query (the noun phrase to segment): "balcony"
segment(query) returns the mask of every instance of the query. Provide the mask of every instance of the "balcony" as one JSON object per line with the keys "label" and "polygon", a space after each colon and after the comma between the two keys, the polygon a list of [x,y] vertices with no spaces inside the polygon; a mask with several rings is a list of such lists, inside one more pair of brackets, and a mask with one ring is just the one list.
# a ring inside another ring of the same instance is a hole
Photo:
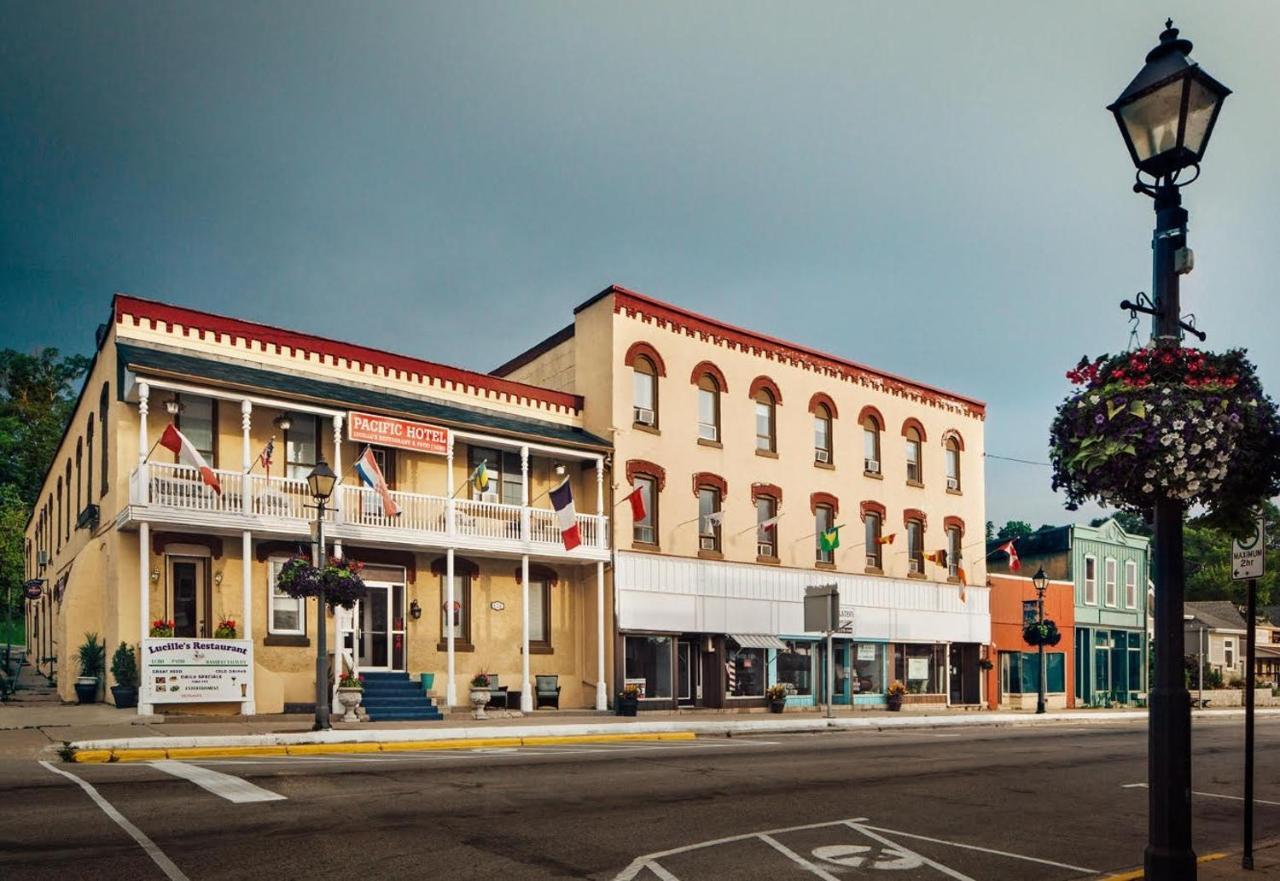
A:
{"label": "balcony", "polygon": [[[387,517],[380,494],[361,486],[339,485],[326,515],[328,537],[368,544],[443,550],[447,548],[558,559],[608,560],[608,517],[577,513],[576,517],[582,544],[572,551],[565,551],[555,510],[397,491],[390,492],[400,510],[399,516]],[[136,467],[130,478],[130,520],[228,532],[245,531],[291,537],[309,537],[314,517],[314,505],[304,480],[215,469],[221,493],[204,484],[195,468],[153,461]]]}

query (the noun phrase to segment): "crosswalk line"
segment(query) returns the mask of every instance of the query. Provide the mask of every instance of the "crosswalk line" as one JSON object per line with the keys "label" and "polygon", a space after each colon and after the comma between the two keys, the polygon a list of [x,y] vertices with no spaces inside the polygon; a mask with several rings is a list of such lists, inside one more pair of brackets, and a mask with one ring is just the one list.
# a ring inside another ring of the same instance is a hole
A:
{"label": "crosswalk line", "polygon": [[244,779],[207,768],[174,760],[158,760],[150,763],[152,767],[177,777],[187,780],[216,795],[236,804],[283,800],[287,797],[262,788]]}

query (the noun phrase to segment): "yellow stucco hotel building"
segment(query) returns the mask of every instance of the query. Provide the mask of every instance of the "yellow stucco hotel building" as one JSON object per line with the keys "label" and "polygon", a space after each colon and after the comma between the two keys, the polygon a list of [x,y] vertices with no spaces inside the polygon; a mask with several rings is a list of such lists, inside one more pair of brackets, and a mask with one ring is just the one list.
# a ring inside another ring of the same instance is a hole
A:
{"label": "yellow stucco hotel building", "polygon": [[[983,524],[983,403],[718,321],[616,286],[579,305],[569,326],[487,374],[119,294],[98,334],[96,356],[26,532],[26,576],[42,588],[27,604],[27,655],[73,699],[74,652],[86,632],[98,632],[109,646],[142,643],[154,619],[172,619],[176,637],[212,639],[218,620],[234,617],[251,672],[236,698],[170,704],[154,670],[145,667],[139,711],[276,713],[314,704],[314,603],[275,591],[274,572],[290,555],[309,552],[313,515],[304,477],[323,458],[342,477],[325,524],[331,552],[362,562],[369,595],[353,610],[326,617],[335,668],[436,675],[435,691],[448,706],[463,705],[472,674],[490,672],[530,711],[538,677],[556,677],[562,708],[604,708],[625,681],[641,686],[644,706],[763,707],[765,686],[783,682],[797,707],[822,701],[826,665],[834,667],[836,704],[877,705],[894,678],[907,684],[909,701],[978,706],[990,626],[983,554]],[[803,630],[804,588],[836,583],[846,626],[828,659],[820,635]],[[156,440],[172,422],[215,470],[222,492],[213,492]],[[547,491],[569,477],[582,545],[566,551]],[[355,479],[350,465],[370,447],[402,513],[388,519],[378,495]],[[366,430],[385,421],[430,434],[434,443],[414,445]],[[646,499],[639,520],[625,498],[636,487]],[[468,478],[482,461],[490,481],[482,492]],[[818,537],[837,526],[839,544],[828,549]],[[270,442],[274,450],[269,474],[259,456]]]}

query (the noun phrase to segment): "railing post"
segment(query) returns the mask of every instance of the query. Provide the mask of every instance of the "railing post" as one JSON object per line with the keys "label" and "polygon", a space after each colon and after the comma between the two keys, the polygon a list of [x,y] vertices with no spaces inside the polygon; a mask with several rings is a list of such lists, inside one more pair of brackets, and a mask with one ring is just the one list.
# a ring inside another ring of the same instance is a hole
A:
{"label": "railing post", "polygon": [[342,430],[344,418],[341,414],[335,414],[332,418],[333,444],[333,468],[338,477],[338,491],[335,495],[334,510],[334,523],[345,523],[343,499],[344,494],[342,488],[343,469],[341,452],[342,436]]}
{"label": "railing post", "polygon": [[150,386],[145,382],[140,382],[138,387],[139,401],[138,477],[140,484],[140,488],[143,492],[140,501],[149,504],[151,499],[149,476],[147,466],[147,458],[149,450],[147,421],[148,421]]}

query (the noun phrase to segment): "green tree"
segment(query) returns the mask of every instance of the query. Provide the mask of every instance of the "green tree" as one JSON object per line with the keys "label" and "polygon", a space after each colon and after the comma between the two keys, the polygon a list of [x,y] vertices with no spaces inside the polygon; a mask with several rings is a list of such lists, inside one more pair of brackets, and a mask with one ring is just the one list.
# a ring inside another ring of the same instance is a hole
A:
{"label": "green tree", "polygon": [[1009,520],[997,532],[995,538],[1001,541],[1026,537],[1032,534],[1033,530],[1029,522],[1018,520]]}
{"label": "green tree", "polygon": [[[1228,600],[1243,608],[1247,602],[1247,582],[1231,580],[1231,536],[1222,530],[1212,527],[1201,517],[1188,522],[1184,531],[1184,572],[1187,600]],[[1273,597],[1280,597],[1274,552],[1280,548],[1280,511],[1274,503],[1268,501],[1263,507],[1268,555],[1272,558],[1263,578],[1258,579],[1258,605],[1263,606],[1271,603]]]}

